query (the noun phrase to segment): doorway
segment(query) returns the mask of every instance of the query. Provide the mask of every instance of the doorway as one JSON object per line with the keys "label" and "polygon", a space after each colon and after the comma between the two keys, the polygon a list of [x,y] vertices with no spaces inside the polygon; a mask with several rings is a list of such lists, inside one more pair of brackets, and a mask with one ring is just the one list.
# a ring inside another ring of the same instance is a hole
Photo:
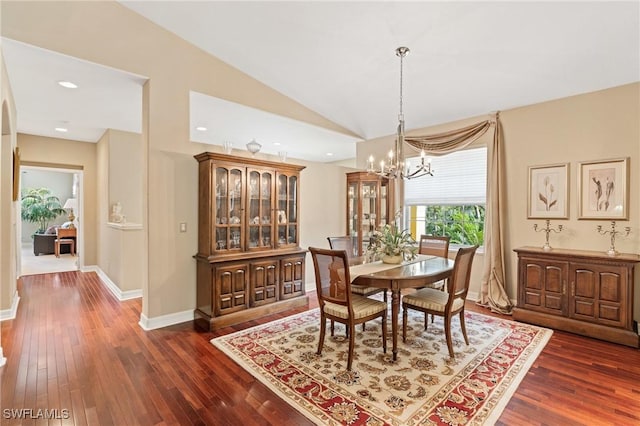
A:
{"label": "doorway", "polygon": [[[20,170],[21,175],[20,184],[22,193],[31,188],[47,188],[53,196],[57,197],[66,212],[48,222],[45,234],[34,235],[38,225],[22,220],[18,221],[18,234],[20,241],[20,249],[19,276],[80,270],[83,265],[83,215],[82,211],[83,187],[83,174],[81,169],[58,167],[35,166],[23,165]],[[57,256],[54,253],[55,227],[70,227],[71,223],[76,230],[76,236],[72,254],[69,246]]]}

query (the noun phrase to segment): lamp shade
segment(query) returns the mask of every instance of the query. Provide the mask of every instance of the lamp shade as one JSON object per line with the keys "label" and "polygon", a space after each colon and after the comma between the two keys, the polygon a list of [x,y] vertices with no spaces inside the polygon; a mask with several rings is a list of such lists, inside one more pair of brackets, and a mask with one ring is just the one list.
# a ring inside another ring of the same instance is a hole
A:
{"label": "lamp shade", "polygon": [[77,198],[70,198],[68,199],[67,199],[63,207],[63,209],[70,209],[77,210]]}

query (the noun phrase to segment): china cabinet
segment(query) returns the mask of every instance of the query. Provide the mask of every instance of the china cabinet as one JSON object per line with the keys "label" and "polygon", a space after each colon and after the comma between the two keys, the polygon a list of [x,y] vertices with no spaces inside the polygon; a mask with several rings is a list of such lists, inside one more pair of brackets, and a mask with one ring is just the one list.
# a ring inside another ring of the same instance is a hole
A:
{"label": "china cabinet", "polygon": [[363,255],[373,231],[393,220],[390,215],[391,186],[388,179],[364,172],[347,173],[347,234],[353,239],[354,255],[359,256]]}
{"label": "china cabinet", "polygon": [[513,313],[514,320],[532,323],[639,348],[640,341],[633,318],[634,280],[634,267],[640,260],[640,256],[633,254],[620,254],[616,256],[609,256],[604,253],[580,250],[555,249],[548,251],[535,247],[524,247],[515,249],[518,255],[518,304]]}
{"label": "china cabinet", "polygon": [[299,199],[301,166],[206,152],[195,156],[199,165],[198,252],[195,256],[197,263],[197,307],[195,311],[196,324],[201,328],[212,329],[244,321],[277,311],[307,304],[308,300],[304,290],[304,268],[306,251],[299,247]]}

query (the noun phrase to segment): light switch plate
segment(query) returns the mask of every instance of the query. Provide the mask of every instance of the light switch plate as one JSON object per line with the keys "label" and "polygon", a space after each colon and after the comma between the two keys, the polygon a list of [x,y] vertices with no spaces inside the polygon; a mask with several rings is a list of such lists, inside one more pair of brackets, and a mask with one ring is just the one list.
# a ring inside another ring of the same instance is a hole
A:
{"label": "light switch plate", "polygon": [[187,223],[182,222],[182,223],[179,224],[180,233],[181,232],[187,232]]}

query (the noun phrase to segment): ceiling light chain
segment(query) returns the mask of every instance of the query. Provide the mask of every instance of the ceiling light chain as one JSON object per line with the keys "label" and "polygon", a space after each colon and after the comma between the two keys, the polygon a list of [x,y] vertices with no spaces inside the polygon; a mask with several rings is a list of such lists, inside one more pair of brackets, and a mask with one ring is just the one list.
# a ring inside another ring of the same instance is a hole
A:
{"label": "ceiling light chain", "polygon": [[405,163],[403,148],[404,148],[404,125],[403,102],[403,59],[410,50],[406,47],[397,47],[396,54],[400,59],[400,97],[397,133],[395,143],[395,148],[389,152],[389,165],[385,164],[384,160],[380,162],[380,169],[374,168],[374,158],[371,154],[368,161],[367,168],[368,172],[391,179],[397,178],[410,179],[427,175],[433,176],[433,172],[430,159],[425,160],[425,153],[423,149],[421,152],[421,162],[416,166],[414,171],[412,171],[409,162]]}

